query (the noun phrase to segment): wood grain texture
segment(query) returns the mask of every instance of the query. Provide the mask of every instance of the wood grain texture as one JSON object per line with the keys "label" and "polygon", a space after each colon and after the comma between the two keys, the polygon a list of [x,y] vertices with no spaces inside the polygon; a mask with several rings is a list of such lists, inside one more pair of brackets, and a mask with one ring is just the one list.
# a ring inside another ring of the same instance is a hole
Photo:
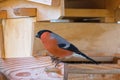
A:
{"label": "wood grain texture", "polygon": [[65,15],[63,16],[68,17],[105,17],[110,16],[109,11],[106,9],[65,9],[64,13]]}
{"label": "wood grain texture", "polygon": [[20,16],[30,16],[35,17],[37,14],[37,9],[35,8],[18,8],[14,9],[14,11],[15,15]]}
{"label": "wood grain texture", "polygon": [[33,30],[33,26],[32,22],[36,21],[35,20],[34,16],[33,18],[23,18],[19,19],[21,18],[15,19],[8,19],[4,20],[4,26],[3,24],[4,28],[3,26],[4,34],[5,51],[5,56],[6,58],[15,57],[30,57],[32,54],[32,42]]}
{"label": "wood grain texture", "polygon": [[[28,57],[26,58],[7,58],[4,60],[0,59],[0,64],[1,62],[0,68],[1,72],[9,79],[7,80],[63,80],[63,73],[62,75],[55,73],[53,73],[45,72],[45,68],[48,67],[54,67],[53,63],[52,65],[49,57]],[[63,67],[62,69],[62,63],[61,66],[59,68],[62,72]]]}
{"label": "wood grain texture", "polygon": [[4,47],[4,40],[3,33],[3,29],[2,20],[0,20],[0,58],[5,58]]}
{"label": "wood grain texture", "polygon": [[0,80],[7,80],[7,79],[4,74],[0,72]]}
{"label": "wood grain texture", "polygon": [[[104,56],[120,56],[120,46],[119,48],[120,42],[120,35],[119,37],[120,33],[120,24],[114,24],[110,23],[106,24],[102,23],[52,23],[42,22],[39,22],[35,23],[35,32],[34,30],[35,34],[34,35],[40,30],[44,29],[48,29],[53,31],[54,32],[58,34],[67,40],[75,45],[79,49],[83,52],[90,56],[99,56],[97,57]],[[40,40],[41,39],[38,39],[34,37],[34,46],[33,53],[34,55],[38,55],[39,53],[43,51],[44,52],[48,52],[46,51],[45,51],[44,47]]]}
{"label": "wood grain texture", "polygon": [[7,11],[5,10],[1,10],[0,13],[0,19],[8,18],[7,17]]}
{"label": "wood grain texture", "polygon": [[[38,57],[34,57],[18,58],[6,58],[5,60],[1,59],[0,60],[1,65],[0,66],[0,70],[2,73],[3,74],[9,79],[7,80],[22,80],[20,79],[25,80],[63,80],[64,70],[63,68],[65,67],[63,66],[62,62],[58,68],[61,72],[60,73],[62,74],[57,73],[45,72],[45,68],[48,67],[54,67],[53,63],[52,65],[51,62],[50,57],[44,56],[40,56]],[[106,74],[101,71],[105,70],[107,71],[112,70],[118,70],[120,69],[120,65],[116,64],[112,65],[113,64],[102,64],[98,65],[90,64],[69,64],[67,67],[67,71],[71,73],[68,73],[68,80],[85,80],[83,79],[91,80],[89,79],[96,80],[119,80],[120,78],[120,74],[114,73],[113,72],[108,74]],[[96,71],[96,72],[100,71],[104,74],[94,74],[92,73],[86,74],[87,73],[87,69],[89,73],[89,70]],[[79,74],[75,72],[76,73],[72,72],[71,71],[71,69],[77,70],[81,70],[78,72],[82,72],[82,73]],[[83,73],[85,74],[81,74]]]}

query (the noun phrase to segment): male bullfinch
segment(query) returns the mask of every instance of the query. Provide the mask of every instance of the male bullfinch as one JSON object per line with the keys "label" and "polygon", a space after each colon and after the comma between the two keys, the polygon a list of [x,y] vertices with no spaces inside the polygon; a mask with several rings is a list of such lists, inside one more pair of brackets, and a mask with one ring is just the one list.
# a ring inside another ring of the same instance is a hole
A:
{"label": "male bullfinch", "polygon": [[97,62],[86,55],[80,51],[72,44],[66,40],[55,33],[49,30],[41,30],[37,33],[36,37],[41,39],[42,42],[45,48],[50,52],[50,55],[53,63],[54,61],[56,63],[56,67],[58,63],[59,63],[64,59],[65,60],[66,58],[66,60],[71,58],[73,56],[80,56],[82,58],[89,60],[94,63],[97,64]]}

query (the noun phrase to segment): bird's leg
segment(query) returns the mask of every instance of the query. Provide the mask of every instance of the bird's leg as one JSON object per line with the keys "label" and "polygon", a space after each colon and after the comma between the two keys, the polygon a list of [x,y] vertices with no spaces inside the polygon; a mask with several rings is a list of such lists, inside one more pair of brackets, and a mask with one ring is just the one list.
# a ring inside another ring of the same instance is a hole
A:
{"label": "bird's leg", "polygon": [[57,66],[61,61],[59,58],[59,57],[50,56],[53,64],[54,63],[55,63],[55,67],[57,67]]}
{"label": "bird's leg", "polygon": [[61,61],[62,60],[58,59],[54,62],[56,63],[55,66],[56,68],[57,66]]}

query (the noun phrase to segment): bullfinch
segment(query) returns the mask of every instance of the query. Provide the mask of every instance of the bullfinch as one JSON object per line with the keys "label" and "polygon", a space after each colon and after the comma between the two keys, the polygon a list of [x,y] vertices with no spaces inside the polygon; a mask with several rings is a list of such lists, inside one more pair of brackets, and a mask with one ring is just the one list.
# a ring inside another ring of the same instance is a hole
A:
{"label": "bullfinch", "polygon": [[80,58],[83,58],[88,60],[96,64],[97,64],[97,62],[91,58],[87,56],[87,55],[82,52],[76,47],[71,43],[66,40],[57,34],[49,30],[40,30],[36,35],[37,38],[40,38],[43,44],[46,49],[46,51],[47,49],[49,53],[50,51],[50,55],[53,63],[54,62],[57,64],[55,65],[56,67],[58,63],[59,64],[62,60],[66,60],[69,59],[74,56],[80,56]]}

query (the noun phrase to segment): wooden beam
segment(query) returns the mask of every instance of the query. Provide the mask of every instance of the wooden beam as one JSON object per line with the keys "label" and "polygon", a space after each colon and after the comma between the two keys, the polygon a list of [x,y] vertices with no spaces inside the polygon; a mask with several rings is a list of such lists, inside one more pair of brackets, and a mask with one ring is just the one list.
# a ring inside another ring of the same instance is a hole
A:
{"label": "wooden beam", "polygon": [[64,11],[64,15],[61,16],[64,17],[107,17],[112,15],[108,13],[110,12],[106,9],[65,9]]}
{"label": "wooden beam", "polygon": [[97,65],[93,64],[94,65],[90,64],[69,64],[67,65],[68,71],[68,73],[77,74],[120,74],[120,69],[118,69],[120,66],[116,64],[101,64]]}
{"label": "wooden beam", "polygon": [[33,24],[32,24],[35,20],[34,16],[33,18],[23,18],[11,19],[7,19],[4,21],[5,23],[4,27],[3,25],[4,34],[4,38],[5,52],[5,56],[6,58],[15,57],[28,57],[32,56],[32,42],[33,38],[32,40],[33,28]]}
{"label": "wooden beam", "polygon": [[0,19],[5,18],[7,18],[7,11],[5,10],[1,10],[0,13]]}
{"label": "wooden beam", "polygon": [[[114,57],[90,57],[93,59],[97,62],[100,63],[114,63],[114,64],[118,62],[116,61],[114,61]],[[67,59],[62,59],[63,62],[71,62],[72,61],[80,63],[92,63],[92,62],[86,59],[84,59],[80,57],[72,57],[70,58],[66,60]],[[117,59],[118,59],[118,58],[117,57]]]}
{"label": "wooden beam", "polygon": [[15,15],[20,16],[29,16],[33,17],[36,16],[37,12],[37,9],[35,8],[18,8],[14,9],[14,11]]}
{"label": "wooden beam", "polygon": [[3,29],[2,20],[0,20],[0,58],[5,58],[4,45],[4,40],[3,33]]}

